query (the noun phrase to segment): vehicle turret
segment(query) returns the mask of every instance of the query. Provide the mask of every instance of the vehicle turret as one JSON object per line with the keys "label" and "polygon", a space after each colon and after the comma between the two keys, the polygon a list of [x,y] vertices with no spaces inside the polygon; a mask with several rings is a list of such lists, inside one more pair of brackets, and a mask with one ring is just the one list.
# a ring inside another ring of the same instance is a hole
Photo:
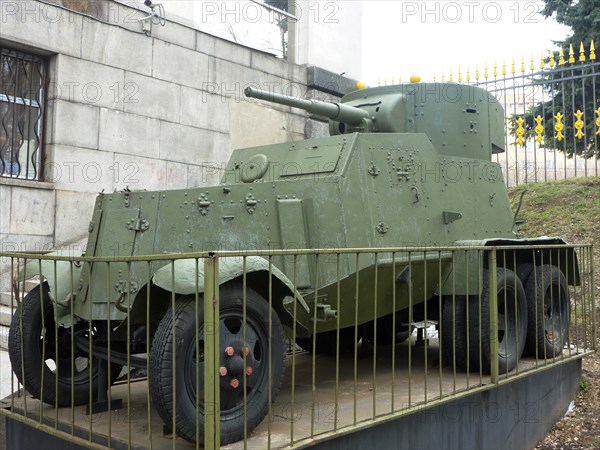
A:
{"label": "vehicle turret", "polygon": [[440,155],[491,160],[491,155],[505,151],[504,119],[504,111],[498,100],[483,89],[474,86],[449,83],[410,83],[398,85],[369,88],[347,94],[337,103],[300,99],[250,87],[244,90],[246,96],[306,110],[309,113],[328,117],[331,135],[349,134],[354,132],[369,133],[425,133]]}

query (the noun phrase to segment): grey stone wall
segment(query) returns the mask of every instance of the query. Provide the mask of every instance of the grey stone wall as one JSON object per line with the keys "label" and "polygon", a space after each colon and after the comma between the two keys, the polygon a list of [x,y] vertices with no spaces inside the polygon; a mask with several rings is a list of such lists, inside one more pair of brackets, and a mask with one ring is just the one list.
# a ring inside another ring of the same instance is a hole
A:
{"label": "grey stone wall", "polygon": [[309,119],[302,111],[243,99],[244,86],[250,85],[308,98],[306,66],[297,66],[271,56],[203,33],[169,20],[164,27],[154,25],[150,36],[143,35],[137,19],[146,13],[116,2],[106,1],[100,3],[99,19],[57,5],[21,0],[17,2],[2,2],[0,36],[1,45],[47,55],[49,67],[46,113],[44,179],[39,181],[1,179],[0,250],[49,250],[85,238],[95,194],[116,189],[166,189],[202,186],[218,182],[222,168],[233,148],[301,139],[307,134],[323,135],[325,124]]}

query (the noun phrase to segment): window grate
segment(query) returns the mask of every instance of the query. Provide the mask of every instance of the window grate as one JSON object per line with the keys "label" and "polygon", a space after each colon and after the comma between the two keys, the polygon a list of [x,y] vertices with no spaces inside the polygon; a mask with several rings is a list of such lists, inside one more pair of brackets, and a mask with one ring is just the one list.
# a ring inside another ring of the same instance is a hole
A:
{"label": "window grate", "polygon": [[34,180],[42,180],[43,130],[45,107],[44,103],[47,77],[47,71],[46,60],[38,56],[0,47],[0,177]]}

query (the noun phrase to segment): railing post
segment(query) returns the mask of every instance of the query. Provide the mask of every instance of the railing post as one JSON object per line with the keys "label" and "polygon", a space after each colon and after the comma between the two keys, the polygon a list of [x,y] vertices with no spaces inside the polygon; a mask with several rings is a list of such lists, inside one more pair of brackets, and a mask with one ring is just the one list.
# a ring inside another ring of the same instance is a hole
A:
{"label": "railing post", "polygon": [[496,247],[492,247],[488,255],[489,295],[490,348],[491,360],[490,374],[492,383],[497,383],[499,379],[498,340],[498,310],[497,287],[497,262]]}
{"label": "railing post", "polygon": [[204,259],[204,387],[204,417],[205,435],[204,448],[209,449],[220,448],[220,413],[219,378],[217,374],[219,361],[219,278],[218,257],[214,254]]}

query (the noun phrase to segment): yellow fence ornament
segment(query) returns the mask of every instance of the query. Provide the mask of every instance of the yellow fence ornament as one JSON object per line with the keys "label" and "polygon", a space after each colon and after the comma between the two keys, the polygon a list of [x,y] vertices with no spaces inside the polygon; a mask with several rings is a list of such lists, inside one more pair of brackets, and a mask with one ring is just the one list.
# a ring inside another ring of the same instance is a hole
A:
{"label": "yellow fence ornament", "polygon": [[582,117],[584,113],[580,110],[579,109],[574,113],[574,117],[578,120],[575,121],[574,126],[577,131],[575,135],[576,135],[577,139],[582,139],[584,135],[584,133],[582,130],[584,126],[584,121],[583,123]]}
{"label": "yellow fence ornament", "polygon": [[516,131],[517,139],[516,141],[518,145],[523,145],[524,143],[524,138],[525,130],[523,126],[524,122],[523,118],[519,117],[516,121],[517,127]]}
{"label": "yellow fence ornament", "polygon": [[544,128],[542,124],[543,119],[539,114],[538,116],[534,118],[534,119],[536,123],[535,131],[537,135],[536,139],[539,144],[541,144],[543,140],[543,134]]}
{"label": "yellow fence ornament", "polygon": [[557,141],[561,142],[564,137],[564,136],[562,132],[564,128],[564,124],[562,122],[563,115],[559,112],[554,116],[556,122],[554,127],[556,132],[556,136],[555,136]]}

